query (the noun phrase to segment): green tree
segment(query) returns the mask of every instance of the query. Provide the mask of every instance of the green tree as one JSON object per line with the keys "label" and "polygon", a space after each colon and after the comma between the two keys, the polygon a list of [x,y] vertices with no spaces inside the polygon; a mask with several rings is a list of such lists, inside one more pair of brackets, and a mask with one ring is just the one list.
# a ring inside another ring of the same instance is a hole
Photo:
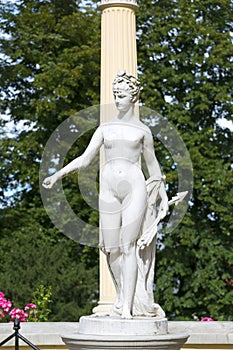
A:
{"label": "green tree", "polygon": [[[0,83],[1,113],[8,115],[13,125],[11,135],[9,133],[7,121],[1,120],[0,154],[1,177],[1,205],[0,214],[1,220],[0,229],[1,239],[0,270],[1,289],[20,306],[31,300],[33,293],[42,283],[46,288],[51,286],[52,294],[51,314],[48,320],[77,320],[80,315],[90,312],[98,297],[98,254],[96,249],[88,249],[62,235],[55,229],[43,207],[39,189],[39,168],[44,147],[47,140],[56,127],[70,115],[99,101],[99,63],[100,41],[99,16],[93,8],[82,6],[81,2],[70,0],[63,2],[56,0],[46,1],[28,0],[15,2],[7,1],[0,5],[0,49],[2,54],[0,64]],[[77,187],[76,178],[72,177],[67,183],[68,197],[76,192],[76,197],[71,204],[75,211],[80,213],[81,217],[98,225],[98,217],[93,216],[92,211],[82,198]],[[69,152],[66,162],[80,153],[90,137],[90,132],[82,137],[81,143]]]}
{"label": "green tree", "polygon": [[[137,17],[138,27],[138,51],[139,69],[143,86],[142,99],[144,104],[160,113],[176,126],[189,151],[193,163],[194,175],[194,187],[189,210],[179,227],[171,233],[164,233],[161,239],[162,249],[158,251],[156,273],[157,299],[164,307],[169,317],[179,319],[191,319],[193,312],[200,316],[211,316],[217,320],[232,320],[233,275],[232,210],[232,134],[230,130],[219,126],[218,121],[223,118],[231,120],[233,111],[232,96],[233,73],[232,60],[232,4],[231,0],[213,1],[175,1],[171,0],[159,1],[139,1],[140,10]],[[171,157],[163,157],[166,152],[158,142],[155,146],[160,161],[166,174],[170,195],[177,191],[177,184],[173,175],[176,165]]]}
{"label": "green tree", "polygon": [[[10,1],[0,5],[0,49],[2,53],[0,64],[0,86],[1,112],[10,115],[16,129],[12,138],[4,127],[4,119],[0,123],[1,133],[0,141],[1,191],[0,228],[1,236],[0,273],[1,287],[7,295],[15,301],[24,305],[39,285],[52,288],[51,320],[77,320],[79,316],[90,311],[97,299],[97,250],[80,246],[58,232],[50,221],[42,205],[39,195],[38,176],[41,157],[46,141],[57,126],[69,116],[82,109],[98,103],[99,97],[100,15],[96,12],[94,2],[85,7],[78,1],[34,0],[14,2]],[[203,316],[211,316],[218,320],[232,320],[233,272],[232,233],[232,165],[231,154],[232,136],[229,130],[218,127],[218,120],[223,117],[230,120],[232,113],[232,37],[232,5],[230,0],[209,1],[139,0],[140,7],[137,15],[138,31],[138,52],[139,72],[143,86],[142,103],[159,112],[177,127],[191,155],[194,171],[194,189],[190,202],[190,208],[181,225],[174,231],[160,236],[156,273],[156,297],[170,318],[191,319],[193,313]],[[77,187],[77,179],[74,175],[65,182],[65,190],[73,209],[86,221],[98,224],[98,215],[83,202]],[[166,174],[170,197],[177,189],[176,164],[162,144],[155,140],[156,152]],[[90,131],[68,154],[65,162],[81,153],[90,136]]]}

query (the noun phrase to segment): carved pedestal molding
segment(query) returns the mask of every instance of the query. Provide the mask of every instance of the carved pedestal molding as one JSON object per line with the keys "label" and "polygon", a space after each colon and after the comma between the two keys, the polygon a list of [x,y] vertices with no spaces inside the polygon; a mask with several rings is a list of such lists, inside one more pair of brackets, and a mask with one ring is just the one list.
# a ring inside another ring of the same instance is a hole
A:
{"label": "carved pedestal molding", "polygon": [[135,318],[131,320],[108,317],[101,317],[85,316],[80,319],[79,333],[73,334],[61,336],[69,350],[82,350],[86,349],[99,350],[121,350],[125,349],[136,350],[142,349],[159,350],[178,350],[183,346],[189,335],[176,333],[177,334],[171,334],[167,333],[167,319],[156,319],[152,317],[148,318]]}

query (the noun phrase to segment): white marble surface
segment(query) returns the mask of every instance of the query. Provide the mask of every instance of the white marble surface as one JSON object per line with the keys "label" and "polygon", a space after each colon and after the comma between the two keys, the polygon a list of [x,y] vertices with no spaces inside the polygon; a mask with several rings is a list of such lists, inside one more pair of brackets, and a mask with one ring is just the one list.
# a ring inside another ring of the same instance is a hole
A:
{"label": "white marble surface", "polygon": [[[188,345],[194,344],[219,344],[232,345],[233,349],[233,322],[203,322],[185,321],[187,322],[179,321],[168,321],[168,329],[169,333],[186,333],[191,334],[187,342]],[[64,345],[60,336],[60,334],[69,333],[69,334],[78,332],[79,326],[79,322],[49,322],[33,323],[30,322],[26,323],[22,323],[21,326],[20,333],[23,335],[36,345]],[[4,339],[12,333],[13,333],[13,324],[8,324],[0,323],[0,342]],[[15,343],[11,341],[5,345],[11,346]]]}
{"label": "white marble surface", "polygon": [[171,334],[167,332],[167,318],[161,318],[161,319],[150,317],[135,317],[132,319],[123,319],[120,317],[113,317],[102,315],[93,315],[81,317],[79,327],[79,333],[68,334],[62,333],[61,337],[67,346],[69,350],[81,350],[85,349],[106,350],[123,350],[127,349],[134,350],[144,349],[157,350],[179,350],[187,340],[189,334],[181,333]]}
{"label": "white marble surface", "polygon": [[[107,263],[116,291],[116,299],[109,316],[120,316],[126,320],[136,316],[165,317],[165,313],[159,305],[154,302],[153,286],[154,280],[155,247],[158,223],[168,214],[169,204],[165,184],[165,178],[162,174],[159,163],[155,155],[153,137],[150,129],[138,119],[134,110],[140,93],[140,83],[137,78],[124,72],[119,72],[113,83],[113,92],[117,113],[111,120],[100,125],[94,133],[84,153],[54,174],[44,179],[43,184],[44,188],[51,189],[56,182],[66,176],[87,167],[92,161],[103,144],[105,156],[105,164],[101,170],[99,200],[99,208],[101,232],[100,247],[105,254]],[[149,176],[147,183],[139,164],[140,158],[143,153]]]}
{"label": "white marble surface", "polygon": [[156,335],[124,335],[126,334],[118,335],[97,335],[83,334],[79,333],[77,334],[65,334],[62,338],[69,350],[112,350],[141,350],[139,349],[148,350],[179,350],[183,346],[189,336],[183,333]]}
{"label": "white marble surface", "polygon": [[91,316],[84,316],[80,318],[79,333],[83,334],[110,335],[117,335],[121,336],[124,335],[131,336],[129,335],[138,336],[136,335],[144,336],[142,335],[149,336],[167,334],[168,331],[167,320],[166,318],[159,319],[151,317],[146,318],[144,317],[136,317],[131,320],[110,317],[108,316],[99,316],[93,315]]}

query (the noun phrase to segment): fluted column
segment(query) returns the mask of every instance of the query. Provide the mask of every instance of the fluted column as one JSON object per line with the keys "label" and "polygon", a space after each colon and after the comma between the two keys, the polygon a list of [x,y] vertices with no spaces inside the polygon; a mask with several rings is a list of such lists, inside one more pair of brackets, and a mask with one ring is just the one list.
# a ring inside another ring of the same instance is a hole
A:
{"label": "fluted column", "polygon": [[115,2],[105,1],[101,3],[100,7],[102,11],[101,38],[101,104],[106,104],[113,103],[112,83],[118,71],[126,70],[129,74],[137,75],[137,64],[136,39],[135,10],[137,6],[135,1]]}
{"label": "fluted column", "polygon": [[[100,9],[102,10],[101,33],[101,107],[101,123],[108,121],[113,118],[116,111],[114,104],[112,89],[112,83],[118,71],[124,71],[137,77],[137,62],[135,10],[138,8],[135,0],[114,1],[112,0],[101,0]],[[92,311],[97,312],[108,312],[115,298],[115,289],[109,272],[107,266],[104,254],[100,251],[100,298],[99,305]],[[100,171],[104,163],[104,156],[102,151],[100,157]]]}

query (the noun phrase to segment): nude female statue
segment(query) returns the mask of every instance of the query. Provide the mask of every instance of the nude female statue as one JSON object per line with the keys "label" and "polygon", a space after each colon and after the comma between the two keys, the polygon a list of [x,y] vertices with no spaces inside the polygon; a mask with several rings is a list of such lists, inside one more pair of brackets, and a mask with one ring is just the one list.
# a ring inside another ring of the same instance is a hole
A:
{"label": "nude female statue", "polygon": [[102,171],[100,182],[99,207],[102,236],[102,249],[106,255],[110,272],[116,288],[116,300],[112,311],[113,315],[117,314],[124,318],[131,318],[135,314],[147,315],[151,312],[138,311],[134,313],[134,301],[139,298],[135,295],[137,289],[140,295],[141,286],[136,284],[139,278],[137,250],[141,251],[151,244],[156,234],[156,229],[152,232],[142,235],[141,231],[148,202],[148,191],[144,176],[138,164],[141,152],[144,156],[150,177],[156,181],[156,198],[160,197],[159,214],[160,219],[166,216],[168,209],[168,201],[163,177],[157,160],[154,153],[153,139],[150,129],[137,119],[134,114],[134,104],[139,99],[140,83],[136,78],[125,73],[119,73],[113,83],[113,92],[116,106],[118,113],[114,119],[99,126],[93,135],[89,144],[84,153],[53,175],[44,179],[43,186],[50,189],[58,179],[88,166],[103,143],[105,152],[105,165]]}

